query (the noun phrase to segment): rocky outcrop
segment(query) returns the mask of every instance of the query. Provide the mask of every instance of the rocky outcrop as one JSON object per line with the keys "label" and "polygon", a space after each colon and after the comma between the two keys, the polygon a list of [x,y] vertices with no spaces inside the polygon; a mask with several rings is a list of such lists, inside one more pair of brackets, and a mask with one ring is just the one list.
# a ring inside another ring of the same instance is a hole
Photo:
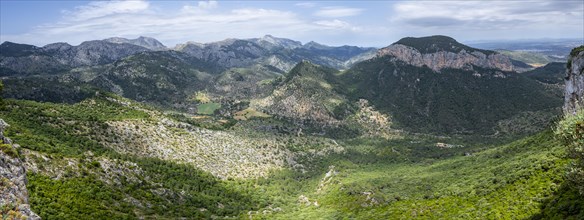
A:
{"label": "rocky outcrop", "polygon": [[3,135],[3,131],[9,125],[0,118],[0,138],[2,142],[0,149],[0,211],[4,219],[40,219],[40,217],[31,211],[28,201],[28,192],[26,186],[27,182],[26,175],[26,171],[22,161],[18,156],[18,145],[12,144],[11,140]]}
{"label": "rocky outcrop", "polygon": [[288,39],[284,38],[278,38],[271,35],[265,35],[264,37],[251,39],[249,40],[263,47],[271,50],[274,49],[280,49],[284,48],[289,49],[293,49],[297,48],[302,47],[302,43],[301,42]]}
{"label": "rocky outcrop", "polygon": [[564,112],[567,114],[576,114],[576,111],[584,107],[584,45],[577,48],[574,48],[570,54],[570,57],[568,63],[567,75],[565,79],[565,95]]}
{"label": "rocky outcrop", "polygon": [[472,65],[480,67],[498,69],[504,71],[514,71],[511,60],[507,57],[499,53],[488,54],[478,51],[474,51],[470,52],[465,50],[456,53],[451,51],[439,51],[431,53],[423,53],[412,47],[399,44],[393,44],[378,51],[377,56],[386,56],[388,55],[396,57],[397,59],[412,65],[420,67],[425,65],[437,72],[444,68],[467,69],[472,67]]}
{"label": "rocky outcrop", "polygon": [[135,39],[129,39],[117,37],[114,37],[103,40],[112,43],[122,44],[123,43],[131,44],[147,48],[151,50],[159,51],[162,50],[167,50],[169,49],[156,39],[148,37],[141,36]]}

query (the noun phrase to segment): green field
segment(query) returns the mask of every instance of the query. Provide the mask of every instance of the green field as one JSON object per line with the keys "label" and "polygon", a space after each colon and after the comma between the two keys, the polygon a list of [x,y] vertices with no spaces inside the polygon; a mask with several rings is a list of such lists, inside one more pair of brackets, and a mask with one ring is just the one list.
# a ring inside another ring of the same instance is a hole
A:
{"label": "green field", "polygon": [[203,114],[210,115],[214,114],[214,111],[221,108],[221,104],[220,103],[216,103],[210,102],[211,103],[207,103],[198,105],[198,109],[197,113],[199,114]]}

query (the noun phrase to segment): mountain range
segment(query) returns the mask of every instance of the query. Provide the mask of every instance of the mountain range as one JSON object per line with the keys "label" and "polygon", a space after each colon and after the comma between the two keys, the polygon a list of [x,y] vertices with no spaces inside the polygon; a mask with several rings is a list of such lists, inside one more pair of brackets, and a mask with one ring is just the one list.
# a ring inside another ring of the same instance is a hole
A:
{"label": "mountain range", "polygon": [[[379,50],[352,46],[330,47],[313,42],[305,43],[266,35],[261,38],[245,39],[232,39],[206,44],[188,42],[169,49],[153,38],[142,37],[135,39],[111,38],[100,41],[89,41],[76,46],[59,43],[38,47],[7,42],[0,45],[0,68],[6,85],[5,96],[43,101],[64,102],[77,102],[89,97],[94,89],[109,91],[134,100],[148,102],[160,107],[196,113],[200,103],[191,98],[197,93],[205,93],[218,103],[247,102],[252,106],[266,112],[292,119],[310,119],[305,123],[315,126],[345,119],[346,113],[356,111],[355,102],[361,98],[368,100],[373,106],[393,119],[395,128],[416,131],[447,133],[471,133],[492,134],[509,129],[499,127],[514,120],[525,112],[548,115],[547,121],[561,106],[561,88],[546,85],[560,82],[535,80],[547,76],[548,68],[539,69],[520,75],[514,71],[525,66],[497,52],[468,47],[447,36],[434,36],[418,38],[407,37]],[[540,97],[540,101],[534,104],[529,97]],[[228,116],[236,112],[225,110]],[[562,75],[552,71],[551,75]],[[333,69],[346,69],[339,72]]]}
{"label": "mountain range", "polygon": [[[563,107],[571,111],[577,109],[581,91],[582,49],[575,50],[568,63],[553,62],[537,68],[502,53],[465,45],[448,36],[406,37],[380,49],[351,46],[332,47],[313,42],[306,43],[267,35],[260,38],[227,40],[208,43],[188,42],[169,49],[154,38],[140,37],[136,39],[112,38],[84,42],[77,46],[55,43],[40,47],[9,42],[0,44],[0,74],[3,84],[0,106],[0,203],[0,212],[9,218],[82,219],[208,219],[227,218],[276,219],[381,219],[385,218],[478,219],[530,218],[535,219],[581,219],[584,215],[584,201],[573,183],[579,174],[576,168],[564,176],[575,160],[566,157],[565,145],[577,150],[581,121],[569,117],[558,119]],[[565,89],[564,80],[567,67],[570,73],[570,89]],[[572,158],[577,152],[567,151]]]}

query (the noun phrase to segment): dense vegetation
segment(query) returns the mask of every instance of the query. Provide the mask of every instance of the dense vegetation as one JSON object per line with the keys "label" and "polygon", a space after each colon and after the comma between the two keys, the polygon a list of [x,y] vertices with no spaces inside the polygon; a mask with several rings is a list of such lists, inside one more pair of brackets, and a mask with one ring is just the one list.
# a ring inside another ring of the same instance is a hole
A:
{"label": "dense vegetation", "polygon": [[[0,99],[0,118],[10,124],[4,134],[22,147],[0,144],[0,150],[8,155],[21,158],[27,170],[31,209],[45,219],[205,219],[228,218],[277,219],[529,219],[584,219],[584,153],[584,115],[582,111],[559,122],[555,130],[547,129],[552,118],[558,115],[562,100],[558,76],[562,64],[554,63],[522,75],[474,66],[469,69],[443,69],[440,73],[394,60],[391,56],[378,57],[359,63],[346,72],[302,60],[285,75],[279,75],[284,64],[276,59],[314,58],[320,63],[349,58],[370,49],[346,46],[334,48],[311,43],[299,48],[274,50],[274,60],[247,68],[228,68],[215,65],[220,62],[250,62],[271,51],[247,40],[233,40],[218,45],[219,50],[202,60],[178,51],[138,52],[115,61],[99,60],[99,66],[70,69],[65,73],[28,71],[39,75],[6,78],[8,97],[31,100]],[[405,38],[395,43],[411,46],[425,53],[440,51],[493,53],[468,47],[444,35],[424,38]],[[39,48],[7,43],[11,57],[28,56]],[[3,66],[2,74],[21,74]],[[0,206],[3,215],[14,207]],[[234,55],[226,58],[218,55],[230,52]],[[200,45],[186,45],[193,51]]]}
{"label": "dense vegetation", "polygon": [[530,71],[523,73],[525,75],[529,77],[537,80],[544,83],[551,84],[559,84],[564,85],[564,80],[566,69],[566,63],[552,62],[542,67],[534,69]]}
{"label": "dense vegetation", "polygon": [[568,179],[572,182],[575,187],[579,189],[581,195],[584,195],[584,110],[580,110],[576,115],[567,115],[558,125],[555,132],[558,137],[563,141],[568,148],[569,156],[575,159],[574,163],[568,173]]}
{"label": "dense vegetation", "polygon": [[[456,69],[443,70],[440,75],[428,68],[411,66],[401,62],[392,62],[390,57],[385,56],[372,59],[358,64],[340,77],[342,83],[338,90],[347,94],[354,99],[361,98],[366,98],[379,109],[388,112],[401,128],[418,132],[467,133],[478,133],[487,134],[496,132],[494,128],[499,120],[507,119],[521,112],[528,111],[545,111],[549,117],[560,114],[559,108],[562,104],[560,88],[548,88],[538,82],[521,75],[474,67],[475,71]],[[538,97],[539,102],[533,102],[532,97]],[[474,71],[481,73],[478,77]]]}
{"label": "dense vegetation", "polygon": [[[575,196],[572,188],[565,186],[562,174],[570,161],[565,157],[564,146],[554,139],[550,131],[509,143],[504,143],[474,139],[424,136],[407,136],[397,140],[359,138],[338,142],[347,148],[345,153],[333,154],[313,160],[305,157],[306,170],[285,169],[257,179],[220,180],[197,168],[152,158],[143,158],[117,153],[91,140],[91,128],[98,129],[109,120],[154,120],[143,110],[132,108],[119,97],[105,94],[73,105],[8,100],[6,110],[0,112],[0,117],[13,125],[6,131],[8,135],[25,148],[38,153],[24,153],[27,160],[37,164],[37,169],[29,170],[29,190],[32,209],[45,219],[113,218],[120,219],[134,219],[144,216],[151,218],[210,218],[214,216],[227,216],[287,219],[292,218],[318,219],[343,218],[473,218],[551,218],[582,217],[582,197]],[[121,174],[111,175],[113,165],[125,167]],[[447,148],[438,148],[436,142],[447,142]],[[70,126],[58,126],[66,122]],[[58,171],[50,170],[57,165]],[[260,123],[265,119],[254,119]]]}

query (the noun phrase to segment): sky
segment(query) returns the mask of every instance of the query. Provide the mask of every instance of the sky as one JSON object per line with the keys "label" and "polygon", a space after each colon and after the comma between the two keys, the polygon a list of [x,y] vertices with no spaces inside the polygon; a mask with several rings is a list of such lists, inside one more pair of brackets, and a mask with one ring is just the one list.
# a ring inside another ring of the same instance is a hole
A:
{"label": "sky", "polygon": [[415,37],[435,35],[448,35],[462,42],[550,38],[569,38],[584,39],[584,0],[518,0],[496,1],[489,0],[475,1],[458,0],[454,1],[297,1],[186,1],[148,0],[106,1],[66,1],[0,0],[0,42],[9,41],[40,46],[56,42],[66,42],[75,46],[84,41],[113,37],[136,38],[140,36],[154,37],[169,47],[189,41],[205,43],[232,38],[256,38],[269,34],[274,36],[293,39],[305,43],[313,41],[329,45],[386,46],[404,37]]}

